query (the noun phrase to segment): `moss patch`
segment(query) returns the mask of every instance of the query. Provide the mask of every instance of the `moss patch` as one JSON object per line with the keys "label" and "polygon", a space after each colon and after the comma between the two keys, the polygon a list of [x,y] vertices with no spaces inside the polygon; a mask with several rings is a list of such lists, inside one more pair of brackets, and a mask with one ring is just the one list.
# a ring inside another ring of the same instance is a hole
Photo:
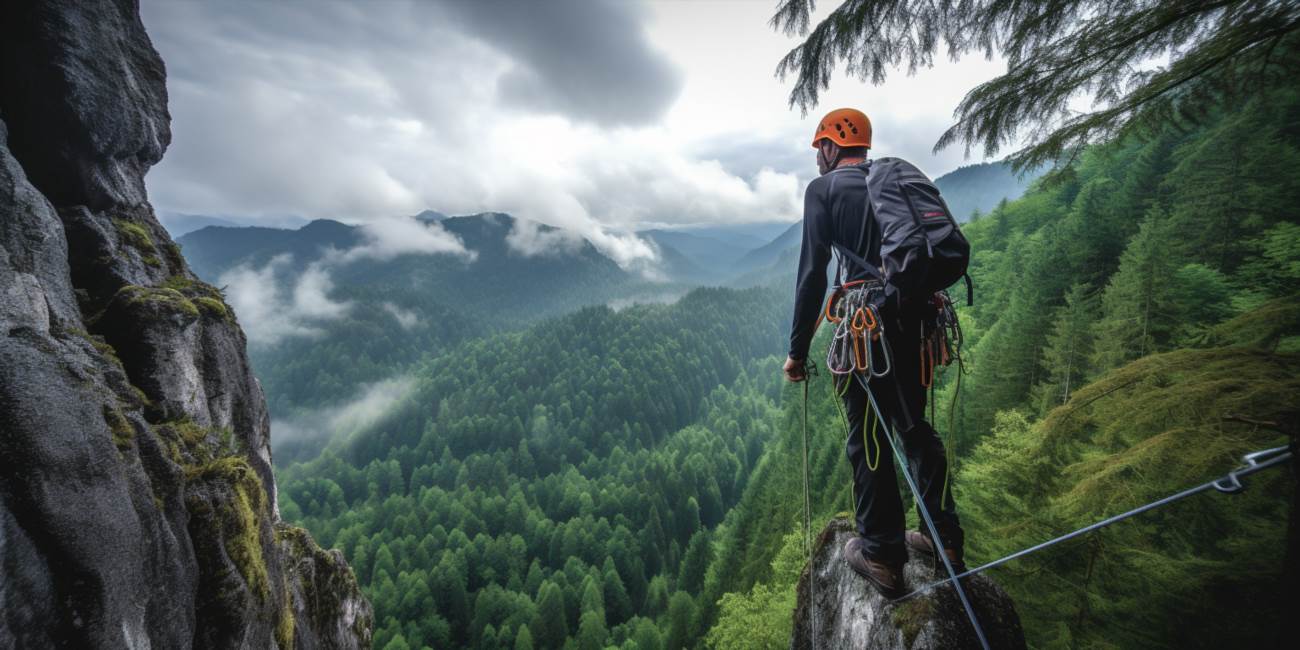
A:
{"label": "moss patch", "polygon": [[188,277],[182,274],[176,274],[167,279],[161,286],[167,289],[175,290],[194,303],[203,313],[219,318],[228,322],[233,322],[233,313],[224,300],[224,294],[218,289],[202,281]]}
{"label": "moss patch", "polygon": [[180,245],[174,242],[170,242],[164,245],[164,252],[168,259],[174,269],[178,269],[183,267],[183,259]]}
{"label": "moss patch", "polygon": [[280,611],[275,631],[275,638],[278,645],[282,650],[288,650],[294,647],[294,642],[296,622],[292,604],[292,597],[287,587],[283,591],[283,604]]}
{"label": "moss patch", "polygon": [[141,225],[121,218],[111,220],[121,241],[143,252],[152,252],[156,250],[152,239],[147,230]]}
{"label": "moss patch", "polygon": [[930,621],[933,613],[934,603],[930,598],[918,598],[906,602],[894,608],[891,615],[895,626],[902,631],[906,647],[911,648],[926,623]]}
{"label": "moss patch", "polygon": [[187,480],[223,482],[229,485],[234,497],[219,510],[226,553],[238,569],[249,589],[265,603],[270,600],[270,579],[260,540],[260,522],[268,516],[265,494],[260,478],[245,459],[237,457],[223,457],[199,467],[187,470]]}
{"label": "moss patch", "polygon": [[229,320],[230,316],[230,312],[226,305],[222,301],[206,297],[200,297],[193,300],[202,312],[224,320]]}
{"label": "moss patch", "polygon": [[102,409],[103,417],[111,432],[113,441],[118,450],[122,452],[130,450],[133,445],[136,433],[134,428],[119,409],[105,404]]}
{"label": "moss patch", "polygon": [[126,300],[128,305],[181,313],[196,318],[200,315],[198,309],[190,299],[177,290],[165,287],[146,287],[135,285],[128,285],[119,290],[118,295]]}

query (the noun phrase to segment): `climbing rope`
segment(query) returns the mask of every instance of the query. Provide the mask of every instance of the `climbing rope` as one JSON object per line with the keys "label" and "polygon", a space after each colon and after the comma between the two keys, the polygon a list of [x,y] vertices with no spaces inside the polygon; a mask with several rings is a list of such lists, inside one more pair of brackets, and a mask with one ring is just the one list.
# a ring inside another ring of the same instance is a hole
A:
{"label": "climbing rope", "polygon": [[808,385],[816,369],[815,364],[805,362],[802,391],[803,395],[802,424],[804,520],[805,544],[809,559],[808,564],[809,569],[808,584],[810,620],[809,629],[809,648],[814,647],[816,635],[816,612],[814,558],[812,538],[812,514],[809,459],[809,439],[807,423],[808,403]]}
{"label": "climbing rope", "polygon": [[[990,650],[990,646],[981,625],[950,561],[932,517],[913,478],[910,467],[901,451],[901,441],[889,423],[883,423],[895,459],[903,470],[902,474],[913,495],[936,550],[936,553],[942,562],[953,586],[983,649]],[[877,419],[884,421],[878,404],[868,382],[859,375],[857,378],[866,392]]]}
{"label": "climbing rope", "polygon": [[[913,479],[911,470],[901,452],[900,441],[890,423],[885,422],[874,395],[869,386],[870,380],[887,376],[892,372],[892,355],[883,321],[872,300],[882,288],[878,282],[855,281],[836,288],[828,298],[823,314],[826,320],[835,326],[827,356],[827,368],[836,378],[850,375],[858,380],[868,396],[871,409],[875,415],[873,426],[883,426],[894,456],[914,497],[937,550],[982,647],[986,650],[990,648],[982,628],[949,560],[931,516]],[[947,365],[952,359],[951,341],[961,341],[955,313],[945,293],[937,294],[936,308],[940,313],[935,330],[937,335],[924,339],[923,344],[932,340],[936,347],[929,361],[928,370],[931,374],[927,381],[932,382],[935,360]],[[926,371],[926,355],[923,350],[922,371]],[[880,349],[878,356],[875,348],[878,343]],[[806,414],[806,389],[805,385],[805,418]],[[866,442],[864,420],[864,447]]]}
{"label": "climbing rope", "polygon": [[1245,487],[1241,480],[1245,476],[1286,463],[1292,459],[1293,453],[1287,445],[1249,453],[1243,456],[1243,466],[1231,471],[1224,476],[1151,502],[1128,511],[1102,520],[1033,546],[1015,552],[1001,558],[950,577],[929,584],[901,597],[900,601],[909,599],[943,585],[973,575],[1042,550],[1126,519],[1212,489],[1225,494],[1234,494],[1243,491]]}

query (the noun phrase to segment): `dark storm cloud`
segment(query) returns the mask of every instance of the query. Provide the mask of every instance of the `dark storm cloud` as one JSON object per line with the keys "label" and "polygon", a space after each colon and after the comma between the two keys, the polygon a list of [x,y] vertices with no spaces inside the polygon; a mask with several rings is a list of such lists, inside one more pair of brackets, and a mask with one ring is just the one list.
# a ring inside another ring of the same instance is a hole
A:
{"label": "dark storm cloud", "polygon": [[637,3],[620,0],[556,0],[548,2],[462,1],[451,0],[443,4],[449,15],[467,30],[510,56],[516,65],[499,80],[500,99],[516,106],[553,111],[606,126],[653,123],[666,111],[682,87],[682,75],[648,42]]}

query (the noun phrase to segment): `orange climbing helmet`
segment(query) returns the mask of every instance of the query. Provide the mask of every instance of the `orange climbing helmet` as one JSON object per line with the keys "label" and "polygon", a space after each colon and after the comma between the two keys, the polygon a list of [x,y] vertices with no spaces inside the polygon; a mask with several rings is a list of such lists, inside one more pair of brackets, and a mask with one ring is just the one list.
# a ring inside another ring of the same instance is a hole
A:
{"label": "orange climbing helmet", "polygon": [[871,141],[872,129],[870,121],[866,115],[858,110],[850,108],[841,108],[829,112],[820,122],[812,140],[812,147],[817,149],[820,139],[827,138],[842,147],[871,147]]}

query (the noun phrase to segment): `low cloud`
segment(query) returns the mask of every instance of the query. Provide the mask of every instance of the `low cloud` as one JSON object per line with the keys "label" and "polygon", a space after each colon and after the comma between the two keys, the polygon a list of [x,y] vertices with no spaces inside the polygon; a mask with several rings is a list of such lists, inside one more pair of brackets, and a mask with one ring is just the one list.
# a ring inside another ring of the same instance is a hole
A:
{"label": "low cloud", "polygon": [[427,223],[408,217],[378,219],[361,224],[359,228],[365,242],[335,255],[332,262],[347,263],[364,259],[387,261],[404,254],[454,254],[470,262],[477,258],[477,252],[467,249],[459,237],[447,231],[438,223]]}
{"label": "low cloud", "polygon": [[505,241],[510,250],[525,256],[544,256],[572,254],[580,250],[585,240],[574,231],[546,228],[537,222],[530,219],[519,218],[515,219]]}
{"label": "low cloud", "polygon": [[346,435],[374,424],[379,418],[392,411],[394,405],[412,393],[416,386],[416,379],[411,376],[400,376],[362,386],[351,399],[337,406],[315,410],[297,417],[273,420],[272,425],[273,434],[277,439],[310,440],[328,440],[337,436]]}
{"label": "low cloud", "polygon": [[285,253],[274,257],[260,268],[245,264],[234,267],[219,277],[217,284],[224,287],[227,301],[235,311],[251,343],[259,345],[272,345],[290,337],[319,337],[325,332],[319,327],[322,323],[345,316],[353,305],[349,302],[336,301],[328,297],[333,285],[326,269],[318,264],[312,264],[296,278],[292,278],[292,286],[285,291],[293,255]]}
{"label": "low cloud", "polygon": [[686,292],[678,291],[676,292],[668,292],[648,294],[615,299],[608,302],[606,306],[616,312],[638,305],[649,305],[653,304],[664,305],[669,305],[675,303],[684,296]]}
{"label": "low cloud", "polygon": [[404,309],[391,302],[384,302],[381,307],[393,317],[403,329],[410,330],[419,324],[419,317],[415,312]]}

